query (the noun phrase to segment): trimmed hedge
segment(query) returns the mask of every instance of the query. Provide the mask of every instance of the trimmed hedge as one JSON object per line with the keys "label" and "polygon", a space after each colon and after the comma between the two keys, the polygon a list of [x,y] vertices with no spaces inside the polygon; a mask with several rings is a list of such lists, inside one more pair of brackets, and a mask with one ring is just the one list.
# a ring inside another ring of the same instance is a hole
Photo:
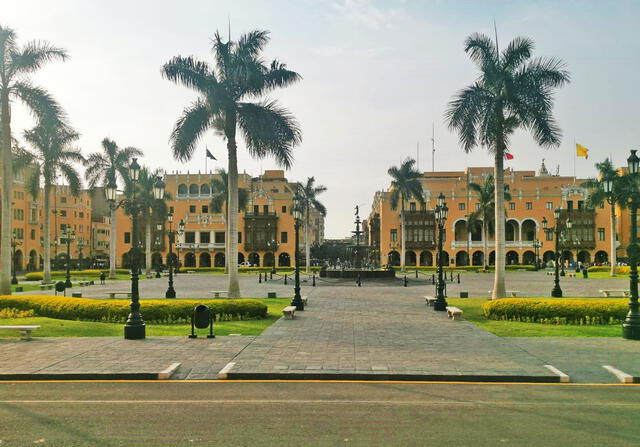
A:
{"label": "trimmed hedge", "polygon": [[[611,268],[610,266],[593,266],[588,268],[588,272],[610,272]],[[630,267],[628,266],[620,266],[616,267],[616,273],[619,274],[629,274],[630,272]]]}
{"label": "trimmed hedge", "polygon": [[482,309],[484,314],[488,319],[497,320],[529,322],[553,324],[619,324],[623,322],[628,311],[628,300],[620,299],[564,299],[506,298],[497,300],[492,300],[483,304]]}
{"label": "trimmed hedge", "polygon": [[[83,270],[73,270],[69,272],[72,277],[99,277],[103,272],[108,275],[110,270],[106,269],[100,270],[98,269],[87,269]],[[43,280],[44,272],[29,272],[24,275],[26,281],[39,281]],[[53,276],[62,276],[66,275],[66,271],[52,271],[51,274]],[[116,269],[116,274],[127,274],[131,271],[127,269]]]}
{"label": "trimmed hedge", "polygon": [[[21,296],[0,296],[0,308],[10,308],[20,310],[33,310],[37,316],[71,320],[124,323],[130,313],[129,300],[99,300],[83,298],[77,298],[42,296],[35,295]],[[141,305],[141,312],[145,321],[152,323],[189,323],[195,306],[204,302],[200,300],[142,300]],[[237,320],[260,319],[267,318],[267,306],[257,300],[243,299],[225,300],[206,300],[206,304],[211,310],[217,321],[226,320]]]}
{"label": "trimmed hedge", "polygon": [[[202,272],[209,272],[224,273],[225,267],[188,267],[182,266],[180,269],[181,272],[187,271]],[[238,273],[257,273],[261,272],[263,273],[272,271],[272,267],[238,267]],[[276,271],[281,272],[293,272],[294,267],[276,267]],[[322,268],[314,266],[309,269],[314,271],[318,271]],[[305,267],[301,266],[301,271]]]}

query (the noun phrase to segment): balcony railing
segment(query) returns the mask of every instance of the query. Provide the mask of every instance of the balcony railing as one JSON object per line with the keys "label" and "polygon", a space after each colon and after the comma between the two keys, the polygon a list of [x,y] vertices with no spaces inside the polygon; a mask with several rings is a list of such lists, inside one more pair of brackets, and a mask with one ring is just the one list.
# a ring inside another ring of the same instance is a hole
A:
{"label": "balcony railing", "polygon": [[217,250],[225,248],[225,242],[219,243],[211,242],[209,243],[180,243],[176,244],[178,249],[183,250],[187,249],[194,250]]}

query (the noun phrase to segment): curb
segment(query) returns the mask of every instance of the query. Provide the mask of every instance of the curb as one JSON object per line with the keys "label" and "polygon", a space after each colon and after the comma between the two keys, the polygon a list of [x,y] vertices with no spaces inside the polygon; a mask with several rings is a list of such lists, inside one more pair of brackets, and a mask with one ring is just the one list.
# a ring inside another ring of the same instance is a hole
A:
{"label": "curb", "polygon": [[224,378],[228,380],[332,380],[365,381],[400,381],[413,382],[417,381],[428,382],[500,382],[523,383],[563,383],[562,377],[556,375],[550,376],[529,376],[507,375],[446,375],[428,374],[424,375],[420,374],[382,374],[360,373],[307,373],[303,372],[297,373],[249,373],[233,372],[227,371]]}

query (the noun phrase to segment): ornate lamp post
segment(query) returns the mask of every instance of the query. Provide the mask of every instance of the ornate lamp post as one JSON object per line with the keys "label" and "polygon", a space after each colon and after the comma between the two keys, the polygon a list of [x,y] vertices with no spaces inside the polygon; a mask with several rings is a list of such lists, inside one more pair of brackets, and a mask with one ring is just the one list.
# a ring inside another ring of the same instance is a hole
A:
{"label": "ornate lamp post", "polygon": [[554,286],[551,293],[552,297],[562,297],[563,295],[560,285],[559,262],[558,262],[561,258],[559,241],[563,230],[565,229],[571,229],[572,223],[568,218],[563,227],[560,222],[561,207],[554,210],[555,228],[549,228],[547,220],[545,216],[542,221],[543,229],[547,230],[548,229],[555,232],[555,260],[554,258],[555,269]]}
{"label": "ornate lamp post", "polygon": [[438,203],[435,208],[435,216],[438,229],[438,279],[436,287],[436,299],[434,303],[434,311],[445,311],[447,306],[445,294],[445,281],[443,275],[443,248],[444,226],[448,216],[448,208],[445,201],[445,197],[442,192],[438,197]]}
{"label": "ornate lamp post", "polygon": [[633,182],[632,195],[630,202],[631,216],[631,224],[630,241],[627,248],[630,263],[630,292],[629,311],[623,324],[623,337],[627,339],[640,340],[640,317],[638,297],[638,273],[637,268],[639,252],[637,233],[637,221],[638,201],[637,197],[639,193],[638,188],[638,175],[640,159],[636,154],[637,150],[631,150],[631,154],[627,161],[628,163],[628,170]]}
{"label": "ornate lamp post", "polygon": [[179,254],[180,246],[178,242],[183,235],[185,231],[185,223],[183,219],[181,219],[178,225],[178,232],[177,232],[179,239],[177,243],[176,244],[177,258],[176,256],[175,274],[176,276],[179,272],[180,264],[179,258]]}
{"label": "ornate lamp post", "polygon": [[275,255],[278,248],[280,244],[277,240],[271,240],[268,244],[269,249],[273,251],[274,255],[274,261],[272,267],[271,274],[276,274],[276,259]]}
{"label": "ornate lamp post", "polygon": [[83,269],[83,249],[87,244],[84,238],[78,238],[77,242],[76,243],[78,251],[78,269],[81,270]]}
{"label": "ornate lamp post", "polygon": [[535,270],[538,271],[539,269],[540,264],[540,260],[539,253],[542,246],[542,241],[536,238],[533,242],[533,246],[535,251]]}
{"label": "ornate lamp post", "polygon": [[16,249],[21,243],[17,241],[16,231],[13,229],[11,238],[12,258],[12,274],[11,285],[17,285],[18,283],[16,274],[17,268]]}
{"label": "ornate lamp post", "polygon": [[169,224],[169,230],[168,234],[169,240],[169,252],[167,260],[167,264],[169,269],[168,286],[165,296],[165,298],[176,298],[176,293],[173,286],[173,266],[174,262],[173,255],[173,250],[172,250],[175,237],[175,233],[172,228],[173,217],[173,213],[169,213],[167,217]]}
{"label": "ornate lamp post", "polygon": [[294,197],[293,211],[295,234],[295,276],[294,297],[291,304],[292,306],[296,306],[296,310],[303,311],[304,309],[304,304],[301,297],[300,292],[299,260],[299,233],[300,223],[302,216],[298,199]]}
{"label": "ornate lamp post", "polygon": [[71,230],[71,225],[67,224],[64,231],[63,235],[66,240],[67,249],[66,272],[65,288],[71,288],[72,284],[70,274],[71,261],[70,252],[70,247],[71,241],[75,239],[75,232]]}
{"label": "ornate lamp post", "polygon": [[[159,252],[161,249],[161,242],[160,235],[164,226],[160,223],[157,223],[156,227],[157,233],[155,241],[156,249]],[[157,278],[161,278],[162,263],[161,259],[160,261],[156,263],[156,273],[155,277]]]}

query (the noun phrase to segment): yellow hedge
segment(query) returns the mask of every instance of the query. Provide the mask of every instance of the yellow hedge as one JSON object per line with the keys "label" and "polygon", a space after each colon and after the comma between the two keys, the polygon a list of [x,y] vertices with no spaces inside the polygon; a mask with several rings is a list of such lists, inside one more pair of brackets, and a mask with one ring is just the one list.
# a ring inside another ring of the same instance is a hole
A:
{"label": "yellow hedge", "polygon": [[499,320],[561,324],[618,324],[623,322],[628,310],[628,299],[537,299],[509,298],[489,301],[482,305],[484,315],[488,318],[494,320]]}
{"label": "yellow hedge", "polygon": [[[7,308],[22,310],[33,310],[37,316],[71,320],[111,322],[125,322],[130,311],[129,300],[96,300],[96,299],[30,295],[15,295],[13,296],[0,296],[0,309]],[[259,319],[267,317],[267,306],[257,300],[241,299],[228,300],[141,300],[141,311],[144,321],[158,323],[170,323],[189,322],[195,306],[204,302],[211,310],[217,320],[233,320]]]}
{"label": "yellow hedge", "polygon": [[[589,273],[590,272],[610,272],[611,268],[610,266],[593,266],[588,268]],[[620,266],[616,267],[616,273],[619,274],[629,274],[630,272],[630,267],[628,266]]]}

